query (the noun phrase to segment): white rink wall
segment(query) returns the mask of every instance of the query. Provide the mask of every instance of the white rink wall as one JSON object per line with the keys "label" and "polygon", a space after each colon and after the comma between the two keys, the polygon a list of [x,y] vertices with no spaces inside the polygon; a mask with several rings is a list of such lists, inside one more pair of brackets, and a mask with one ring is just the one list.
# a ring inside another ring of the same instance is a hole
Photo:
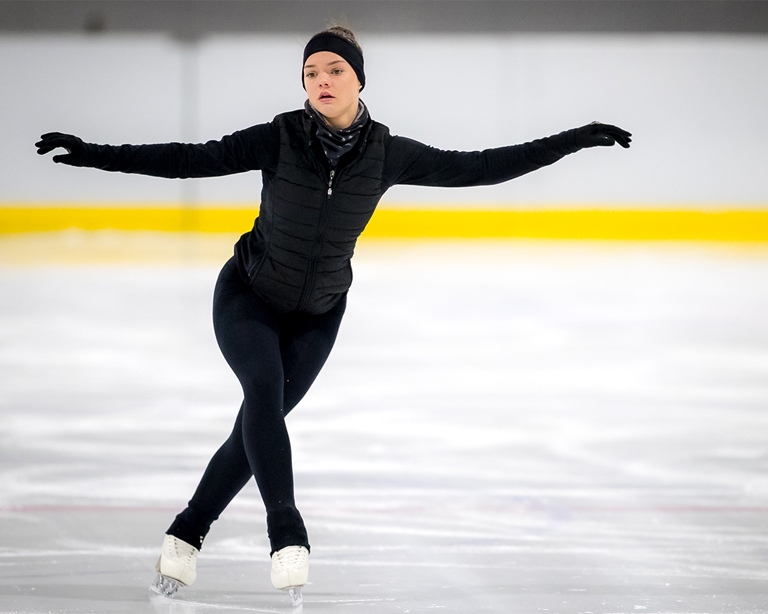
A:
{"label": "white rink wall", "polygon": [[[617,124],[635,133],[631,150],[599,149],[573,156],[555,166],[497,187],[452,190],[397,186],[385,196],[385,205],[480,207],[626,207],[765,208],[768,203],[768,37],[715,35],[437,35],[369,36],[362,33],[368,84],[362,95],[375,118],[390,126],[392,131],[446,149],[478,149],[527,141],[596,120]],[[4,145],[0,150],[0,204],[172,204],[176,202],[252,206],[259,201],[259,174],[182,182],[77,169],[52,164],[36,155],[32,145],[44,131],[71,132],[93,142],[124,143],[207,140],[272,118],[276,113],[301,107],[305,96],[300,83],[300,59],[306,36],[215,36],[190,44],[160,35],[102,36],[3,36],[0,40],[0,112]]]}

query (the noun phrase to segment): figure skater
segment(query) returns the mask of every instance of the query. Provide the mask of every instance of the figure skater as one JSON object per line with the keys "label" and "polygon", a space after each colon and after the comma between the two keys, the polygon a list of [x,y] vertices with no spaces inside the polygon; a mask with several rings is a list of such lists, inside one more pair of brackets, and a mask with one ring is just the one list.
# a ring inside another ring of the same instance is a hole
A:
{"label": "figure skater", "polygon": [[43,135],[37,145],[39,155],[61,147],[68,152],[53,157],[54,163],[170,178],[212,177],[256,170],[263,172],[260,211],[252,230],[241,236],[218,278],[213,297],[213,322],[219,348],[241,384],[244,398],[230,436],[213,456],[190,502],[167,529],[157,567],[156,591],[169,596],[196,579],[196,558],[210,527],[245,484],[254,476],[264,504],[271,551],[271,581],[276,589],[288,590],[294,606],[302,601],[300,588],[307,582],[310,546],[305,525],[295,503],[291,451],[285,417],[304,396],[325,363],[337,335],[352,278],[350,262],[358,238],[386,190],[396,184],[451,187],[499,184],[553,163],[567,155],[592,146],[630,145],[631,134],[617,127],[597,122],[524,144],[470,152],[440,150],[401,136],[392,136],[388,128],[372,119],[360,96],[366,82],[363,53],[351,30],[336,26],[312,36],[303,52],[302,81],[307,97],[303,109],[280,114],[272,120],[202,144],[99,145],[83,142],[79,137],[55,132]]}

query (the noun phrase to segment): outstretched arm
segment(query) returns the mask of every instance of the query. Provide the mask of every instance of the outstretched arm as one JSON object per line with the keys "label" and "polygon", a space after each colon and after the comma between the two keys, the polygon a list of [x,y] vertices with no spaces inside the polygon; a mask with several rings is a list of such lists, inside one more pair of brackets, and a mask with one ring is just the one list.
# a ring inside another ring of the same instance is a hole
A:
{"label": "outstretched arm", "polygon": [[171,178],[212,177],[268,168],[273,165],[273,159],[276,155],[278,135],[272,123],[256,125],[224,137],[220,140],[199,144],[170,143],[146,145],[99,145],[85,142],[76,136],[55,132],[44,134],[36,145],[38,154],[45,154],[57,148],[64,148],[67,153],[55,155],[52,161],[75,166],[97,168],[103,170]]}
{"label": "outstretched arm", "polygon": [[631,144],[631,133],[612,125],[594,122],[585,126],[523,144],[471,152],[449,151],[437,149],[403,137],[392,137],[388,143],[387,160],[385,168],[385,183],[387,188],[396,184],[404,184],[443,187],[461,187],[498,184],[554,163],[566,155],[587,147],[620,145],[627,149]]}

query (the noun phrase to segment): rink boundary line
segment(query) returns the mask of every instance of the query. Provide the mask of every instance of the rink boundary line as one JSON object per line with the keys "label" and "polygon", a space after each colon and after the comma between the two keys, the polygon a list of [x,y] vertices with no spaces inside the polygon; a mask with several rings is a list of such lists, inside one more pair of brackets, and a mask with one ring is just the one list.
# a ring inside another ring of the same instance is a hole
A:
{"label": "rink boundary line", "polygon": [[[505,238],[670,241],[768,242],[768,208],[745,209],[741,208],[695,209],[670,206],[666,208],[551,208],[547,209],[455,208],[420,208],[383,206],[376,211],[363,236],[370,238],[412,239],[431,238],[476,239],[498,239]],[[9,234],[56,231],[68,229],[225,233],[244,233],[252,227],[258,207],[183,207],[159,203],[142,206],[54,204],[7,205],[0,206],[0,234]]]}

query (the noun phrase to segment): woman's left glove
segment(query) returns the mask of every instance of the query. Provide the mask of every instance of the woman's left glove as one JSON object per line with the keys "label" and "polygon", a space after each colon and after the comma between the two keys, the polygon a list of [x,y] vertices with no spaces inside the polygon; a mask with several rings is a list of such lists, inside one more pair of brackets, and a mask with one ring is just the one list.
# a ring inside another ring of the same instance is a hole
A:
{"label": "woman's left glove", "polygon": [[629,148],[631,141],[631,133],[612,125],[604,124],[597,122],[592,123],[574,130],[574,137],[577,145],[581,148],[585,148],[597,146],[611,146],[617,143],[625,148]]}
{"label": "woman's left glove", "polygon": [[43,155],[54,149],[61,147],[67,150],[67,154],[60,154],[53,157],[53,161],[57,163],[62,163],[74,166],[87,166],[88,158],[88,144],[84,143],[80,138],[75,136],[56,132],[52,132],[41,135],[41,140],[35,144],[38,154]]}

